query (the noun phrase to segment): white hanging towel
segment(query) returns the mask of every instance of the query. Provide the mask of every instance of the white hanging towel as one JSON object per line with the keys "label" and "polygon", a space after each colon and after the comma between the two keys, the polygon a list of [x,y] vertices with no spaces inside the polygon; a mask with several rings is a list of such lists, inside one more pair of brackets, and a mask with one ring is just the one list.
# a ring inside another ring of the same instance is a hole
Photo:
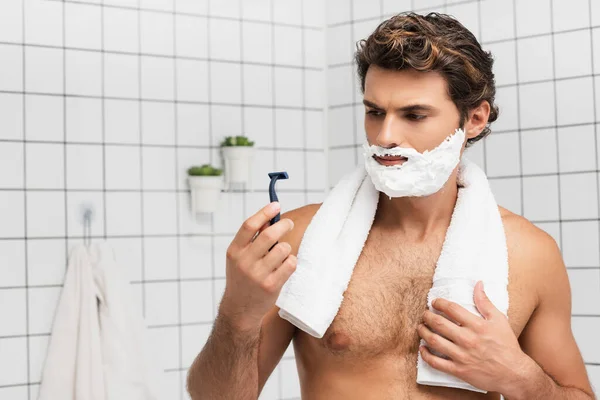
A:
{"label": "white hanging towel", "polygon": [[[380,194],[369,179],[363,164],[359,166],[355,170],[344,176],[327,197],[307,228],[299,248],[297,269],[284,285],[276,302],[280,316],[314,337],[322,338],[338,312],[341,305],[355,265],[361,253],[374,219]],[[473,302],[474,286],[478,279],[483,281],[485,292],[496,307],[506,315],[508,308],[508,262],[505,233],[497,205],[484,172],[474,163],[463,157],[459,167],[458,176],[459,190],[456,204],[433,278],[432,287],[428,293],[427,304],[429,309],[439,314],[431,305],[434,299],[440,297],[459,303],[471,312],[481,317]],[[423,361],[419,352],[417,366],[417,384],[460,388],[480,392],[486,392],[453,376],[436,370]]]}
{"label": "white hanging towel", "polygon": [[129,285],[124,269],[116,263],[113,250],[105,242],[91,245],[88,250],[83,244],[76,247],[71,251],[63,288],[55,316],[39,392],[38,400],[158,400],[162,385],[157,381],[160,377],[153,358],[145,351],[147,344],[142,316],[136,312],[131,298]]}

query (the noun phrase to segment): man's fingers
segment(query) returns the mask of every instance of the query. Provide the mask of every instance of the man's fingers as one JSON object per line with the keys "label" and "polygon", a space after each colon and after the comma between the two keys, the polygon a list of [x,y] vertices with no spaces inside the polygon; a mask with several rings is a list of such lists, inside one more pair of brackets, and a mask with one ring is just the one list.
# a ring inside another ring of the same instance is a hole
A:
{"label": "man's fingers", "polygon": [[281,288],[289,278],[296,269],[297,265],[297,257],[292,254],[290,254],[280,266],[274,271],[271,274],[268,278],[269,280],[273,280],[275,287]]}
{"label": "man's fingers", "polygon": [[260,273],[260,277],[265,278],[275,270],[281,266],[283,262],[287,259],[290,254],[292,249],[290,244],[286,242],[280,242],[271,249],[256,265],[261,269]]}
{"label": "man's fingers", "polygon": [[269,220],[276,216],[280,209],[279,202],[272,202],[244,221],[242,225],[231,243],[232,246],[239,249],[243,248],[251,242],[255,235],[263,226],[269,222]]}
{"label": "man's fingers", "polygon": [[426,346],[421,346],[420,349],[423,360],[433,368],[446,373],[455,375],[456,365],[453,361],[444,359],[433,354],[428,350]]}
{"label": "man's fingers", "polygon": [[260,234],[262,232],[270,226],[270,222],[266,222],[257,232],[254,236],[252,240],[251,239],[252,243]]}
{"label": "man's fingers", "polygon": [[436,333],[431,331],[426,325],[420,324],[417,329],[420,337],[424,339],[428,346],[436,351],[449,357],[454,360],[455,360],[460,356],[461,352],[458,346],[449,340],[442,336]]}
{"label": "man's fingers", "polygon": [[436,332],[452,341],[452,342],[456,343],[460,340],[461,336],[461,330],[462,328],[446,318],[433,312],[427,309],[423,315],[423,320],[425,323],[432,331]]}
{"label": "man's fingers", "polygon": [[293,228],[293,220],[285,218],[270,226],[260,233],[247,250],[251,258],[255,260],[259,259],[266,255],[273,245],[277,243],[279,239]]}
{"label": "man's fingers", "polygon": [[472,327],[478,326],[483,319],[480,317],[472,313],[457,303],[447,300],[443,298],[437,298],[432,302],[432,306],[437,310],[441,311],[446,315],[452,320],[458,322],[461,326]]}
{"label": "man's fingers", "polygon": [[485,292],[483,288],[483,281],[478,281],[475,287],[474,292],[474,301],[476,306],[478,310],[481,314],[486,320],[490,320],[495,314],[499,314],[501,313],[495,306],[491,301]]}

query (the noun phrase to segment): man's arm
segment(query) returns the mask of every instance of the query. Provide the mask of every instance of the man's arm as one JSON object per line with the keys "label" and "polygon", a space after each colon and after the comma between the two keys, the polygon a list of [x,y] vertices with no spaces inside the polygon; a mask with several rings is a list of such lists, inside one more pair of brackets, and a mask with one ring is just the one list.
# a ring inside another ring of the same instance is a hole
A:
{"label": "man's arm", "polygon": [[[281,359],[296,332],[296,327],[278,316],[279,307],[275,306],[266,314],[259,326],[239,326],[234,316],[227,315],[226,308],[221,304],[219,314],[216,319],[209,339],[189,370],[187,380],[187,388],[193,400],[215,399],[256,400],[272,372]],[[294,223],[294,229],[283,235],[279,241],[291,244],[291,254],[296,255],[306,227],[320,206],[312,204],[282,214],[281,219],[290,218]]]}
{"label": "man's arm", "polygon": [[258,394],[260,395],[267,381],[278,364],[293,338],[297,328],[288,321],[283,319],[278,315],[279,307],[275,306],[266,316],[261,329],[259,343],[258,356]]}
{"label": "man's arm", "polygon": [[210,336],[205,346],[194,362],[189,371],[187,385],[191,398],[195,400],[210,399],[257,399],[271,373],[280,360],[292,339],[295,329],[293,325],[278,316],[278,307],[275,307],[266,315],[261,326],[253,327],[242,327],[236,326],[235,321],[224,315],[217,317]]}
{"label": "man's arm", "polygon": [[532,247],[524,246],[524,251],[529,251],[534,259],[528,259],[536,264],[538,288],[538,305],[519,338],[520,347],[532,359],[524,369],[521,391],[515,398],[534,399],[591,399],[595,398],[587,375],[585,365],[572,333],[571,324],[571,293],[568,275],[559,249],[553,238],[544,232],[532,227],[536,232],[531,234],[536,239],[531,243]]}
{"label": "man's arm", "polygon": [[220,314],[216,319],[210,336],[204,347],[193,363],[189,370],[187,380],[187,389],[192,400],[213,399],[221,398],[228,399],[238,398],[245,400],[255,400],[258,396],[258,384],[257,357],[259,344],[260,326],[243,328],[237,327],[230,317]]}

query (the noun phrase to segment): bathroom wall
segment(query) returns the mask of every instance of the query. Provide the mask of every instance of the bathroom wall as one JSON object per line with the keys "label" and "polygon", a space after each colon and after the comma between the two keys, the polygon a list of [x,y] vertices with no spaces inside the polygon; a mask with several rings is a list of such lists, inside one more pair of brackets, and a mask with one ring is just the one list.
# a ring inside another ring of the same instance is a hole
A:
{"label": "bathroom wall", "polygon": [[[157,351],[161,352],[164,383],[170,399],[188,398],[183,389],[187,369],[209,334],[225,284],[225,250],[243,220],[268,203],[268,172],[286,170],[291,178],[277,184],[283,211],[322,200],[327,184],[324,136],[324,7],[319,0],[107,0],[101,1],[7,0],[0,3],[0,249],[0,398],[13,400],[36,399],[54,311],[59,297],[70,248],[83,242],[82,204],[93,206],[92,242],[106,240],[115,247],[119,261],[131,280],[137,304],[143,312]],[[216,214],[192,218],[185,175],[187,167],[210,162],[222,166],[218,145],[226,135],[246,134],[257,143],[251,186],[225,191]],[[260,399],[292,399],[300,395],[293,352],[290,347],[267,384]]]}
{"label": "bathroom wall", "polygon": [[355,43],[368,35],[383,20],[399,12],[413,10],[421,13],[440,11],[455,15],[495,56],[495,71],[500,118],[492,125],[493,133],[466,153],[486,171],[499,204],[527,218],[553,236],[560,246],[568,269],[572,292],[572,327],[593,384],[600,391],[600,283],[598,173],[600,141],[598,135],[600,112],[600,2],[593,0],[530,0],[506,1],[382,0],[378,2],[363,0],[333,0],[327,2],[327,72],[330,187],[361,160],[362,154],[360,147],[364,140],[362,95],[355,76],[352,59]]}

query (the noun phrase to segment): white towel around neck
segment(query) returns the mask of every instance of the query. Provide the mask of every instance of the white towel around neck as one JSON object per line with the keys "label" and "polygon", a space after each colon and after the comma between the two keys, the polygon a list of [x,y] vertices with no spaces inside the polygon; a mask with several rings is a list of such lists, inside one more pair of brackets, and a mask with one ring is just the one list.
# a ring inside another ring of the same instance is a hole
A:
{"label": "white towel around neck", "polygon": [[[322,338],[339,311],[354,268],[364,246],[376,213],[379,195],[362,164],[343,177],[330,192],[306,229],[299,248],[297,269],[284,285],[276,302],[280,316],[314,337]],[[474,284],[479,280],[483,281],[486,294],[497,308],[507,316],[508,306],[508,260],[505,234],[499,210],[484,172],[474,163],[463,157],[459,165],[458,176],[458,197],[435,270],[432,285],[427,297],[428,308],[433,311],[431,304],[434,299],[440,297],[459,303],[474,314],[480,316],[473,301]],[[455,377],[436,370],[423,361],[419,353],[417,361],[417,382],[426,385],[453,387],[480,392],[486,392]]]}

